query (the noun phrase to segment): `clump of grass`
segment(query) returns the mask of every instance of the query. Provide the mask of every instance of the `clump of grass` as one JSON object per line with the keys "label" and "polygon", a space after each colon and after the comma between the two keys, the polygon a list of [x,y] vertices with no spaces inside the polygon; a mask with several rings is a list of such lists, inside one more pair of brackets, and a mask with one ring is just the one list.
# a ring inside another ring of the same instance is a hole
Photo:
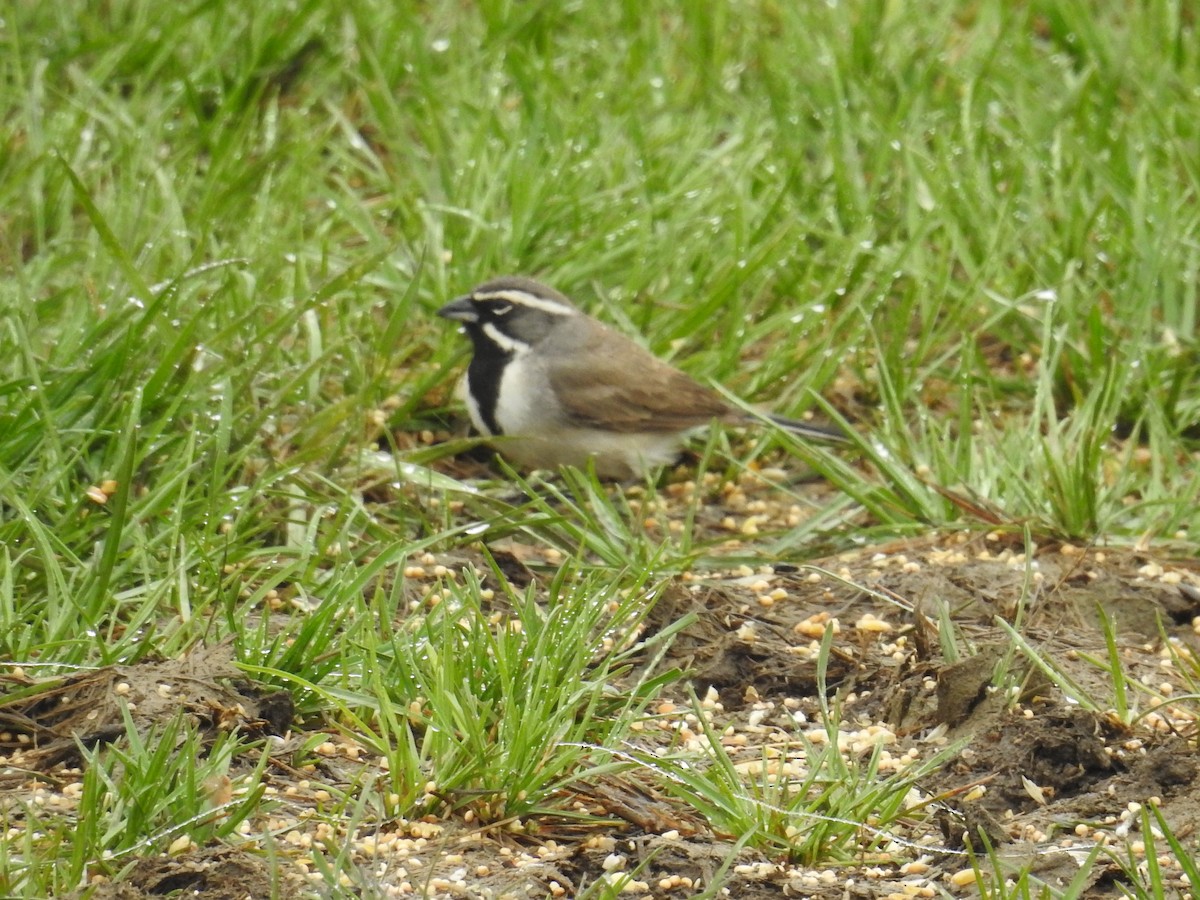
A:
{"label": "clump of grass", "polygon": [[[673,757],[649,756],[640,759],[664,791],[698,813],[718,835],[736,836],[739,847],[752,847],[798,864],[812,866],[833,860],[848,861],[899,842],[894,829],[902,821],[920,817],[926,802],[915,789],[922,778],[944,764],[959,748],[947,747],[917,764],[886,774],[881,766],[883,746],[877,742],[863,758],[855,759],[840,741],[842,721],[839,708],[822,700],[821,741],[797,733],[792,747],[783,752],[773,747],[758,758],[738,762],[724,744],[705,710],[693,696],[693,712],[702,729],[706,753],[682,752]],[[819,686],[824,689],[832,632],[827,630],[817,661]]]}
{"label": "clump of grass", "polygon": [[265,812],[266,770],[270,755],[259,752],[257,764],[245,771],[236,771],[233,762],[250,748],[237,734],[225,732],[210,741],[180,715],[143,734],[125,709],[124,734],[109,745],[80,749],[84,772],[69,805],[25,803],[18,813],[6,809],[5,817],[24,838],[0,853],[0,881],[7,891],[25,896],[57,896],[69,893],[99,877],[114,879],[137,857],[184,850],[219,840],[241,839],[240,827]]}
{"label": "clump of grass", "polygon": [[[432,608],[381,634],[370,611],[351,627],[354,655],[339,661],[337,673],[323,685],[267,668],[257,669],[300,687],[334,707],[343,729],[389,762],[386,789],[393,798],[387,814],[416,818],[432,810],[470,811],[479,820],[570,813],[567,786],[608,764],[592,761],[591,745],[600,750],[617,745],[645,707],[678,673],[646,671],[622,694],[611,693],[611,682],[629,673],[635,658],[653,659],[688,621],[687,617],[642,642],[637,635],[658,587],[644,581],[613,595],[602,582],[565,568],[543,594],[532,586],[523,592],[505,588],[501,599],[484,589],[471,571],[443,583]],[[507,584],[496,569],[489,576]]]}

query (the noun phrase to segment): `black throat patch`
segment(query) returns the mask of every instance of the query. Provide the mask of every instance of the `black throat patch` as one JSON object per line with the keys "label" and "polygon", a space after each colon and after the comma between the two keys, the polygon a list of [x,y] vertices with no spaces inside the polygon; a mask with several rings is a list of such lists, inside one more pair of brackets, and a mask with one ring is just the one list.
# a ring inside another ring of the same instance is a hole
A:
{"label": "black throat patch", "polygon": [[471,332],[470,336],[474,345],[472,358],[467,371],[467,387],[477,406],[479,414],[491,437],[503,433],[495,418],[503,373],[513,354],[505,351],[485,335]]}

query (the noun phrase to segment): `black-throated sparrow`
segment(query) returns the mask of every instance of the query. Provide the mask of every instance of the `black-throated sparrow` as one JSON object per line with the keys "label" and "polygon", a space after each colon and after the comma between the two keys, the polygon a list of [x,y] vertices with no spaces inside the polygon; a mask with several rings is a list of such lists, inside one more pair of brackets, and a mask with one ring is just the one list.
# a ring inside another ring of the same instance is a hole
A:
{"label": "black-throated sparrow", "polygon": [[[464,381],[466,401],[473,425],[513,462],[529,468],[552,468],[561,465],[584,466],[591,457],[600,476],[625,479],[676,460],[686,433],[715,420],[739,425],[759,421],[626,337],[580,311],[560,292],[525,277],[506,277],[489,281],[439,309],[438,316],[461,322],[474,350]],[[796,434],[828,440],[845,440],[842,434],[782,417],[765,417]]]}

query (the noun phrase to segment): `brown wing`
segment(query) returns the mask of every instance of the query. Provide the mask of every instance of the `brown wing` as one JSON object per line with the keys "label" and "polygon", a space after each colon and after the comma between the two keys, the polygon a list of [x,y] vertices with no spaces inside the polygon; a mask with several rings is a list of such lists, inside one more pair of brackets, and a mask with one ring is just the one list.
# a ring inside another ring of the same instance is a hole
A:
{"label": "brown wing", "polygon": [[550,368],[550,381],[557,397],[573,424],[621,432],[675,432],[702,425],[729,413],[729,407],[720,396],[677,369],[658,359],[632,340],[608,328],[595,327],[573,352],[561,354]]}

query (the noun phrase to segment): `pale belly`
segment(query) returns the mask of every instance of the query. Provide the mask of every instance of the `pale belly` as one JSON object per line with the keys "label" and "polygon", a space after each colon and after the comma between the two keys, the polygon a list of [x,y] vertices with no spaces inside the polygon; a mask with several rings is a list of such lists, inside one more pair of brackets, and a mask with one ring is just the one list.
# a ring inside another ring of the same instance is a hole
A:
{"label": "pale belly", "polygon": [[624,479],[640,477],[656,467],[673,463],[678,457],[681,444],[679,436],[646,433],[618,434],[587,429],[561,429],[542,437],[529,437],[518,435],[503,435],[492,438],[490,443],[508,459],[526,468],[556,468],[564,464],[585,469],[591,459],[598,475],[607,478]]}

